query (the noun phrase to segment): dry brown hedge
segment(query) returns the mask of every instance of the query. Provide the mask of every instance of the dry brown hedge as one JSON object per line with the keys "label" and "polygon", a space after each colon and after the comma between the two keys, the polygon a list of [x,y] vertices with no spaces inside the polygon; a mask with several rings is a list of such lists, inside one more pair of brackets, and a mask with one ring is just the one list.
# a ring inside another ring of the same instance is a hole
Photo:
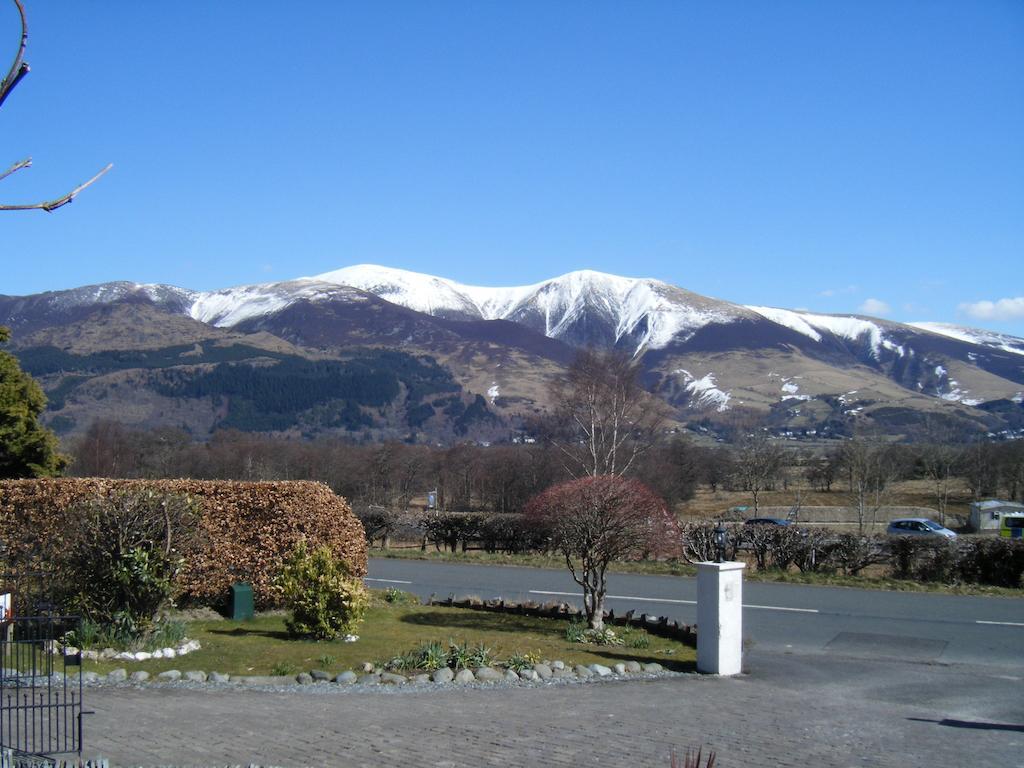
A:
{"label": "dry brown hedge", "polygon": [[248,482],[180,480],[119,480],[99,478],[65,478],[53,479],[0,481],[0,539],[7,545],[9,563],[25,563],[32,549],[58,554],[61,538],[75,525],[70,512],[81,503],[128,490],[145,490],[191,496],[202,508],[199,554],[186,562],[176,582],[177,596],[205,604],[223,603],[233,582],[251,582],[258,608],[274,607],[278,602],[271,585],[282,561],[302,537],[313,545],[326,544],[349,564],[355,576],[365,576],[367,565],[367,546],[363,528],[346,501],[321,483],[306,481],[280,482]]}

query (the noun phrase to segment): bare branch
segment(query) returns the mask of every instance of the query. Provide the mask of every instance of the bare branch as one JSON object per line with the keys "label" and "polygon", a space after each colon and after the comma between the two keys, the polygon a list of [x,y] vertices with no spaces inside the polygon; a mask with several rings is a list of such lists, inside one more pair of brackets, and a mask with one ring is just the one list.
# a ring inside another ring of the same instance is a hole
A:
{"label": "bare branch", "polygon": [[30,70],[29,65],[23,60],[27,42],[27,23],[23,5],[20,0],[14,0],[20,16],[22,30],[20,44],[12,65],[6,77],[0,83],[0,107],[8,95],[20,81]]}
{"label": "bare branch", "polygon": [[[19,47],[9,71],[0,84],[0,106],[25,75],[30,71],[30,66],[23,60],[27,44],[27,24],[25,11],[21,0],[13,0],[19,13],[21,24],[21,35]],[[51,212],[73,201],[77,194],[89,186],[110,170],[113,164],[109,164],[90,179],[60,198],[38,203],[15,205],[0,205],[0,211],[42,210]],[[31,157],[17,163],[0,175],[0,180],[18,171],[31,165]]]}
{"label": "bare branch", "polygon": [[83,190],[92,184],[109,171],[113,166],[113,164],[109,164],[90,179],[77,187],[62,197],[50,201],[31,204],[15,205],[0,205],[0,211],[45,210],[43,211],[51,212],[73,201],[76,196]]}
{"label": "bare branch", "polygon": [[0,180],[1,180],[14,173],[24,168],[30,167],[32,163],[31,158],[27,158],[14,164],[0,175]]}

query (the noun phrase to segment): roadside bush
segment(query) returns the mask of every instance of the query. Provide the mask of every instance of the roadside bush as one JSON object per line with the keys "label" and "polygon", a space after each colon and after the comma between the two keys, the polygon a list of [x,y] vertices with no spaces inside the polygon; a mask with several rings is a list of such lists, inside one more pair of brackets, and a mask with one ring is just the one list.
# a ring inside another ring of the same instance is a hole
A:
{"label": "roadside bush", "polygon": [[986,537],[970,539],[957,539],[958,566],[963,581],[1013,588],[1024,586],[1024,540],[1014,540],[997,537]]}
{"label": "roadside bush", "polygon": [[856,575],[862,570],[870,565],[885,562],[887,555],[885,541],[882,537],[845,532],[835,536],[833,542],[829,547],[828,556],[830,563],[841,569],[845,575]]}
{"label": "roadside bush", "polygon": [[293,613],[284,623],[292,637],[310,637],[320,640],[333,640],[340,634],[351,634],[362,621],[369,603],[369,596],[361,581],[352,575],[349,567],[325,545],[310,551],[305,542],[301,540],[291,555],[285,562],[277,583],[285,604]]}
{"label": "roadside bush", "polygon": [[[690,522],[680,526],[679,531],[680,555],[689,563],[707,562],[714,561],[717,555],[714,537],[716,522],[706,521],[704,522]],[[725,560],[734,560],[738,551],[743,547],[745,542],[743,525],[730,524],[726,526],[727,532],[727,539],[725,553]]]}
{"label": "roadside bush", "polygon": [[890,544],[890,564],[892,577],[919,581],[951,584],[962,582],[1013,588],[1020,587],[1024,566],[1024,542],[994,537],[980,537],[962,538],[952,541],[929,538],[895,537]]}
{"label": "roadside bush", "polygon": [[427,513],[421,520],[421,526],[428,541],[435,545],[436,549],[446,548],[453,552],[457,551],[461,544],[461,550],[465,553],[470,542],[478,539],[484,519],[482,515],[469,513],[447,512],[436,510]]}
{"label": "roadside bush", "polygon": [[713,561],[716,556],[716,547],[714,541],[714,525],[709,522],[688,522],[680,527],[681,556],[689,563],[706,562]]}
{"label": "roadside bush", "polygon": [[959,553],[962,549],[958,542],[954,542],[944,539],[902,536],[893,538],[889,543],[889,561],[892,577],[927,582],[955,583],[962,577],[958,566]]}
{"label": "roadside bush", "polygon": [[491,553],[501,552],[511,554],[529,552],[546,548],[548,532],[539,526],[530,524],[521,514],[507,513],[496,513],[481,519],[478,533],[481,544],[485,551]]}
{"label": "roadside bush", "polygon": [[792,562],[802,573],[813,573],[831,570],[832,566],[829,555],[831,547],[830,542],[833,536],[832,532],[821,528],[805,528],[801,530],[802,535],[799,544],[792,553]]}
{"label": "roadside bush", "polygon": [[394,509],[376,505],[365,505],[352,509],[358,520],[362,523],[367,543],[372,546],[373,542],[379,539],[382,548],[387,549],[390,545],[391,537],[402,521],[402,514]]}

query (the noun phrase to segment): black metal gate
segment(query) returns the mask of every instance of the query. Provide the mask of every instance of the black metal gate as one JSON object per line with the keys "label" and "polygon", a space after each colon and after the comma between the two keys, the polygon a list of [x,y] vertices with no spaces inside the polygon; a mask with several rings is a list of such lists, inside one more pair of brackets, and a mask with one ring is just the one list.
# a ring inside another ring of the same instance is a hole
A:
{"label": "black metal gate", "polygon": [[81,653],[63,654],[59,640],[79,625],[78,617],[61,615],[47,593],[44,577],[34,574],[27,577],[0,576],[0,653],[0,753],[6,753],[15,765],[44,765],[54,756],[76,754],[80,759],[82,748],[82,680],[80,674],[68,676],[81,670]]}

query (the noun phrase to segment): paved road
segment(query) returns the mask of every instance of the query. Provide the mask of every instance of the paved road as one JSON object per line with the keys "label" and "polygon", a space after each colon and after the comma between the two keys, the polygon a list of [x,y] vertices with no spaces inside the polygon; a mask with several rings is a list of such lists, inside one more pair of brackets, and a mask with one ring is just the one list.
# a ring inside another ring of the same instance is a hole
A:
{"label": "paved road", "polygon": [[[753,648],[771,651],[991,665],[1020,671],[1024,666],[1024,599],[891,592],[756,582],[744,583],[744,634]],[[581,593],[566,571],[529,568],[482,566],[387,559],[370,560],[368,581],[372,587],[396,586],[423,596],[476,595],[486,599],[498,597],[515,600],[570,600]],[[696,580],[691,578],[613,574],[609,575],[609,607],[619,612],[630,609],[667,616],[690,623],[696,622]]]}
{"label": "paved road", "polygon": [[988,667],[873,661],[854,658],[788,655],[753,651],[748,656],[750,674],[730,679],[690,675],[654,681],[612,682],[533,688],[375,692],[358,692],[338,686],[285,693],[246,691],[116,688],[88,689],[86,704],[97,712],[86,723],[86,755],[109,757],[114,765],[244,765],[251,761],[264,766],[387,766],[449,768],[477,766],[599,766],[668,768],[670,751],[700,746],[717,750],[719,768],[798,766],[802,768],[894,768],[952,766],[1024,768],[1024,680]]}

